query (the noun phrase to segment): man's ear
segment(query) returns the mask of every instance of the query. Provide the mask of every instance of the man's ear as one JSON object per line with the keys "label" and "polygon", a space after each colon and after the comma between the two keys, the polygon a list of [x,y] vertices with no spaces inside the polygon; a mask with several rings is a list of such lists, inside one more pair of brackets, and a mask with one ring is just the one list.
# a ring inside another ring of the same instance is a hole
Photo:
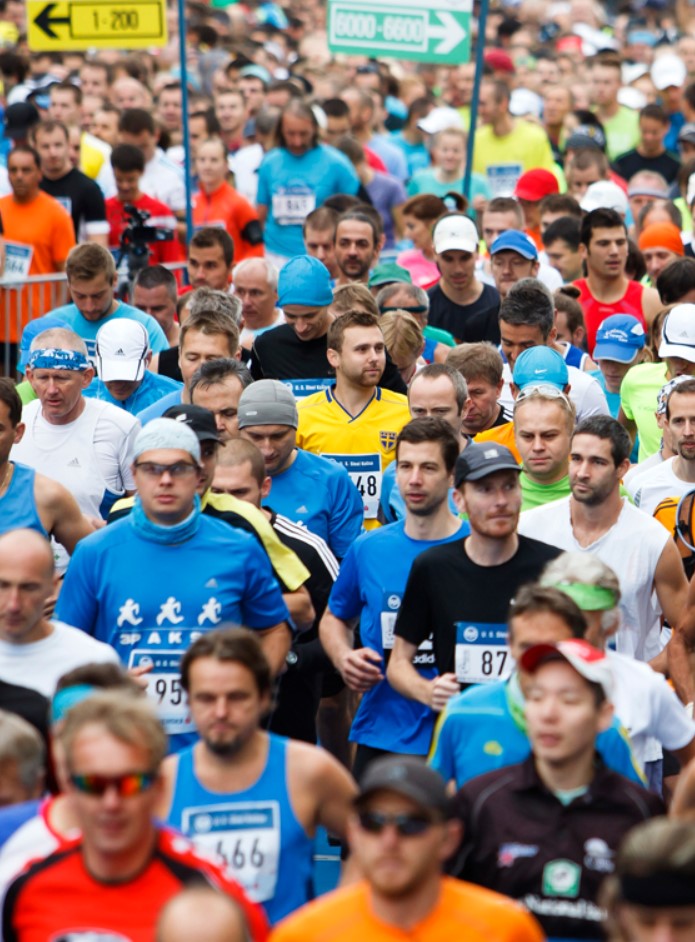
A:
{"label": "man's ear", "polygon": [[336,370],[340,363],[340,354],[335,350],[331,348],[327,348],[327,358],[330,365]]}

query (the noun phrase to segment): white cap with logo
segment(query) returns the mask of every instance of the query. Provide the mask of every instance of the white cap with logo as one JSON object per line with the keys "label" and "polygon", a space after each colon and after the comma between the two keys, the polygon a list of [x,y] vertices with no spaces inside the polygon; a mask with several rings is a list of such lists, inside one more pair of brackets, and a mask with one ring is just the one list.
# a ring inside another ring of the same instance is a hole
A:
{"label": "white cap with logo", "polygon": [[146,328],[143,324],[130,318],[115,318],[111,317],[99,330],[96,337],[96,363],[98,376],[103,382],[120,381],[142,381],[146,367],[149,348],[149,340]]}

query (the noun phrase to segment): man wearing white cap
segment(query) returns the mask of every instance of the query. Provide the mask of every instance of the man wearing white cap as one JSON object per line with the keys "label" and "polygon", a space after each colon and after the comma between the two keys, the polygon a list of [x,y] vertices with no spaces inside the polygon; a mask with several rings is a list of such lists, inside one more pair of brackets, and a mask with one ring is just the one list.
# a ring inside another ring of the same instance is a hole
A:
{"label": "man wearing white cap", "polygon": [[497,317],[500,300],[499,292],[493,286],[482,283],[476,276],[475,272],[478,259],[478,235],[476,227],[470,218],[461,213],[452,213],[440,218],[433,228],[432,236],[437,266],[441,274],[441,280],[428,292],[430,299],[429,322],[432,326],[449,331],[456,339],[457,343],[488,341],[498,345],[500,337]]}
{"label": "man wearing white cap", "polygon": [[153,373],[148,369],[152,356],[147,331],[143,324],[133,320],[122,318],[108,321],[99,329],[96,338],[96,361],[97,375],[84,392],[84,396],[109,402],[135,415],[166,395],[182,388],[182,384],[166,376]]}
{"label": "man wearing white cap", "polygon": [[601,180],[589,185],[580,202],[581,209],[588,213],[598,208],[613,209],[625,220],[628,210],[628,199],[625,191],[615,183],[609,180]]}
{"label": "man wearing white cap", "polygon": [[225,622],[243,624],[259,633],[274,674],[281,668],[290,645],[289,614],[267,557],[254,537],[202,513],[197,490],[201,474],[201,449],[197,435],[183,420],[153,419],[138,435],[133,449],[133,474],[138,492],[131,514],[81,541],[79,557],[73,556],[58,603],[57,617],[112,645],[127,667],[150,667],[148,692],[158,703],[158,712],[175,750],[188,744],[193,727],[180,683],[178,666],[180,657],[198,635]]}
{"label": "man wearing white cap", "polygon": [[635,825],[664,812],[660,798],[605,767],[596,757],[596,736],[611,724],[613,679],[608,657],[582,639],[575,638],[552,644],[538,644],[525,651],[518,666],[526,676],[525,718],[533,753],[525,762],[478,777],[463,786],[454,803],[464,827],[464,845],[455,874],[519,900],[539,921],[549,938],[603,938],[598,892],[605,876],[613,871],[615,852],[626,833]]}

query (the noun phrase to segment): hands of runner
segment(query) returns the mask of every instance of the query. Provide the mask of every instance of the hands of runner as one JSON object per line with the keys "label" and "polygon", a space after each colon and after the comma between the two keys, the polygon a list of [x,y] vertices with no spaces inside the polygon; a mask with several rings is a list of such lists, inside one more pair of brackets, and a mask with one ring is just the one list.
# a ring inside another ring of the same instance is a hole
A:
{"label": "hands of runner", "polygon": [[451,698],[460,692],[460,685],[454,673],[446,673],[435,678],[431,682],[431,691],[430,706],[434,711],[439,712],[444,709]]}
{"label": "hands of runner", "polygon": [[339,670],[344,681],[349,688],[357,692],[364,692],[385,678],[381,666],[383,662],[382,656],[372,649],[366,648],[361,648],[356,650],[350,650],[344,657],[339,666]]}

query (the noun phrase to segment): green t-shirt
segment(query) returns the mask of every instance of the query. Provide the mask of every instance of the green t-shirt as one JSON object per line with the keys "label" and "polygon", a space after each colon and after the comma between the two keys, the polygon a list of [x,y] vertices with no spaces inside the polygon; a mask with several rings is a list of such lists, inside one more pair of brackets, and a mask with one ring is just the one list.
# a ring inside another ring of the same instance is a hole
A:
{"label": "green t-shirt", "polygon": [[639,139],[639,112],[621,105],[613,117],[606,119],[601,119],[605,131],[607,142],[607,156],[611,161],[637,146]]}
{"label": "green t-shirt", "polygon": [[[409,197],[421,194],[432,194],[441,198],[445,197],[448,192],[463,193],[463,177],[449,182],[441,182],[437,179],[435,171],[431,168],[419,170],[413,175],[407,185],[407,193]],[[468,214],[475,219],[475,212],[472,207],[472,203],[476,196],[481,196],[488,201],[492,197],[486,177],[478,173],[472,172],[471,177],[470,194]]]}
{"label": "green t-shirt", "polygon": [[655,414],[657,406],[657,397],[662,387],[667,381],[667,363],[640,363],[629,370],[622,381],[620,394],[623,412],[628,419],[635,422],[639,435],[639,462],[660,450],[661,432],[657,424]]}
{"label": "green t-shirt", "polygon": [[554,483],[544,485],[536,482],[523,470],[520,475],[520,481],[522,493],[522,501],[521,512],[526,511],[569,496],[571,492],[569,474]]}
{"label": "green t-shirt", "polygon": [[549,140],[543,128],[535,124],[517,118],[510,134],[500,137],[495,136],[489,124],[476,129],[473,168],[474,172],[485,176],[493,196],[509,196],[513,191],[517,181],[523,172],[535,168],[544,168],[557,175],[560,181],[562,172],[554,160]]}
{"label": "green t-shirt", "polygon": [[31,385],[27,379],[16,386],[16,390],[23,404],[26,405],[30,402],[38,398]]}

